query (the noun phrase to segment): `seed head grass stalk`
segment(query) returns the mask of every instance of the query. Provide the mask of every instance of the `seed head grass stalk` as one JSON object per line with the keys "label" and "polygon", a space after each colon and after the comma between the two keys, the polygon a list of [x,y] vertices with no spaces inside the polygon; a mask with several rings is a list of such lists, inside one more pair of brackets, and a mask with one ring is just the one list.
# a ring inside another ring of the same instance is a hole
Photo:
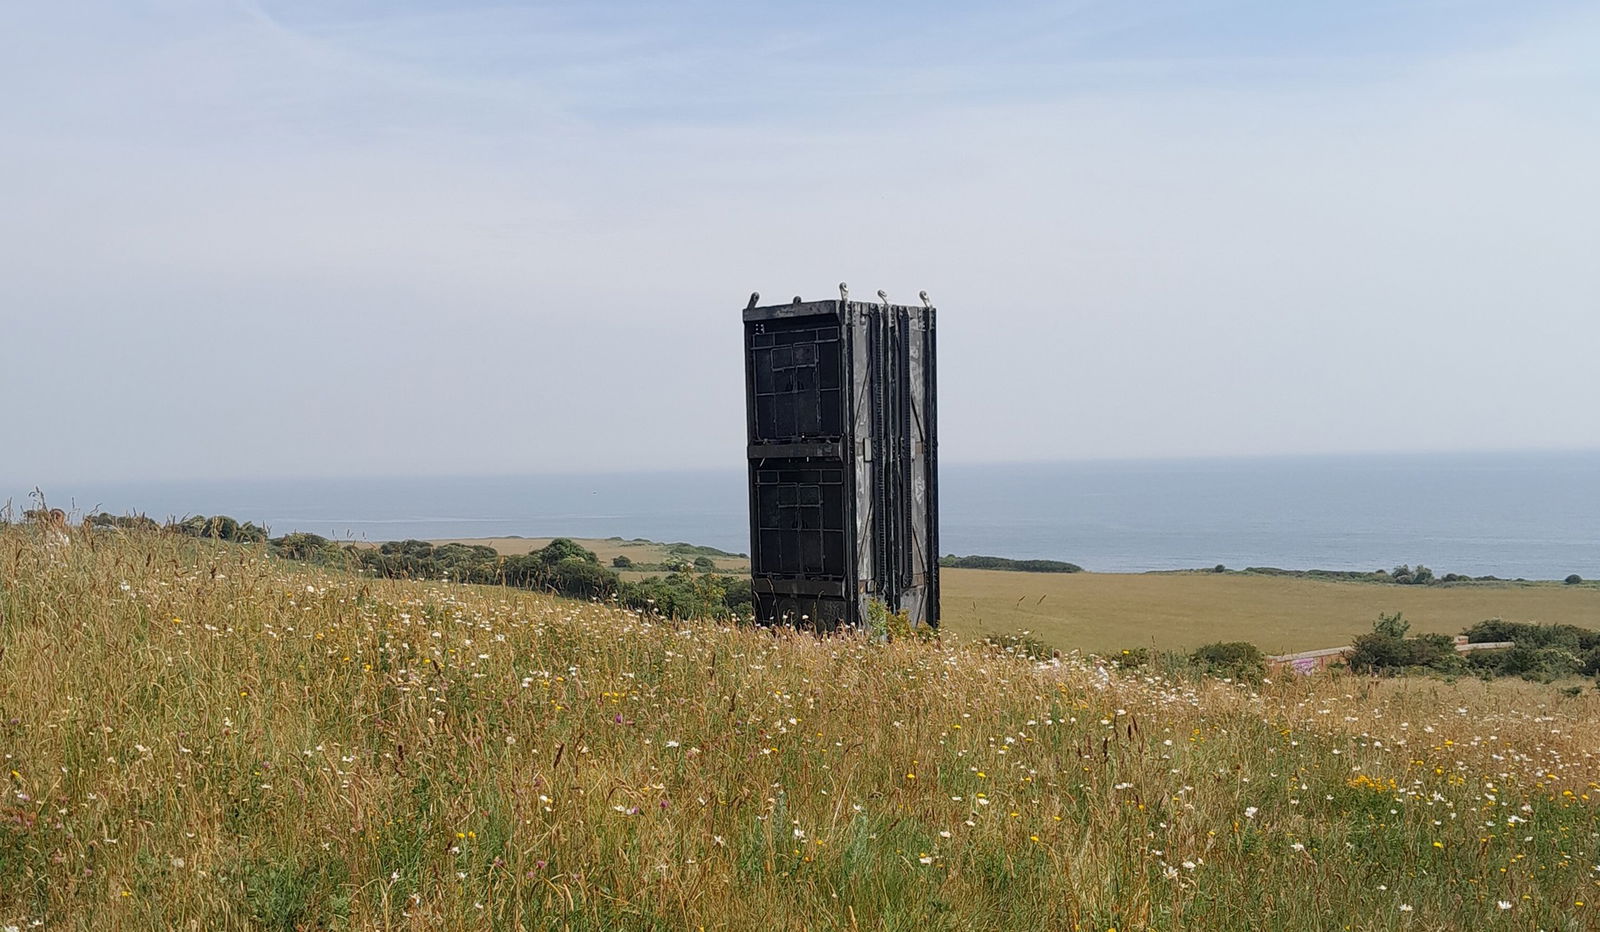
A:
{"label": "seed head grass stalk", "polygon": [[0,528],[0,926],[88,929],[246,928],[555,929],[1584,929],[1598,927],[1600,700],[1530,684],[1372,680],[1325,675],[1258,684],[1174,679],[1074,656],[1044,662],[977,644],[874,640],[669,621],[615,608],[500,588],[379,580],[275,560],[260,550],[157,533],[72,532],[69,545],[50,544],[34,527]]}

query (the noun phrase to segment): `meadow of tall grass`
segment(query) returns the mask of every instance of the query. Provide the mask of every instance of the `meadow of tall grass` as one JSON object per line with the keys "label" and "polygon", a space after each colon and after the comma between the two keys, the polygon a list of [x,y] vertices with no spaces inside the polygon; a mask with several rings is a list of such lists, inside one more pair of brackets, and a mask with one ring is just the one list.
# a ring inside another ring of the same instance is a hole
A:
{"label": "meadow of tall grass", "polygon": [[873,642],[686,622],[503,588],[377,580],[276,560],[255,549],[164,534],[72,531],[66,543],[18,526],[0,529],[0,929],[807,929],[1594,929],[1600,926],[1600,696],[1526,683],[1314,676],[1252,684],[1128,671],[1077,655],[1041,662],[974,643]]}

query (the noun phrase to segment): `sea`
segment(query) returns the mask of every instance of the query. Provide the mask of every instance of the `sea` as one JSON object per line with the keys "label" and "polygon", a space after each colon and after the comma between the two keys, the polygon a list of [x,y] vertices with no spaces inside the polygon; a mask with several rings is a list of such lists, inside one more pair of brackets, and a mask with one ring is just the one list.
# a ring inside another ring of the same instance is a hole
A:
{"label": "sea", "polygon": [[[1600,451],[1574,452],[1325,456],[944,465],[940,474],[941,552],[1065,560],[1099,572],[1135,572],[1212,567],[1365,570],[1421,563],[1443,573],[1534,579],[1600,578]],[[51,505],[86,512],[143,513],[158,518],[221,513],[267,526],[274,534],[301,530],[343,540],[447,539],[522,536],[618,537],[691,542],[739,553],[749,549],[745,473],[726,471],[515,475],[60,483],[45,489]],[[18,513],[28,505],[29,488],[10,482],[0,492]]]}

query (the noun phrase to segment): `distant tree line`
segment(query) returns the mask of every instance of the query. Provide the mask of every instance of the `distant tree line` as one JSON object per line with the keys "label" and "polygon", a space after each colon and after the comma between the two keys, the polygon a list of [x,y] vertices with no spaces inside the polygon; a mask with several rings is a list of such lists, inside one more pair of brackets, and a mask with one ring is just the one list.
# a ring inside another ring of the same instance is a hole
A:
{"label": "distant tree line", "polygon": [[1074,573],[1083,571],[1082,567],[1072,563],[1054,560],[1036,559],[1019,560],[993,556],[978,555],[960,556],[949,554],[938,560],[941,567],[969,569],[999,570],[1044,573]]}
{"label": "distant tree line", "polygon": [[[1450,572],[1437,577],[1433,570],[1421,563],[1414,567],[1403,563],[1390,570],[1353,571],[1313,569],[1305,570],[1291,570],[1274,567],[1247,567],[1242,571],[1248,574],[1387,583],[1405,585],[1425,585],[1476,582],[1499,582],[1510,581],[1494,575],[1469,576]],[[1583,582],[1581,577],[1574,573],[1564,579],[1569,585]],[[1219,565],[1212,571],[1223,572],[1227,569]]]}
{"label": "distant tree line", "polygon": [[193,537],[234,543],[263,545],[280,558],[344,568],[386,578],[407,578],[506,586],[550,592],[571,597],[610,602],[672,618],[741,618],[754,611],[749,579],[715,574],[715,562],[703,555],[686,559],[665,575],[624,582],[612,568],[603,567],[595,553],[567,538],[556,538],[542,548],[523,555],[503,556],[489,546],[408,540],[365,546],[334,541],[316,534],[298,532],[272,538],[261,527],[226,516],[195,516],[163,525],[145,516],[122,516],[100,513],[86,519],[89,527],[174,532]]}

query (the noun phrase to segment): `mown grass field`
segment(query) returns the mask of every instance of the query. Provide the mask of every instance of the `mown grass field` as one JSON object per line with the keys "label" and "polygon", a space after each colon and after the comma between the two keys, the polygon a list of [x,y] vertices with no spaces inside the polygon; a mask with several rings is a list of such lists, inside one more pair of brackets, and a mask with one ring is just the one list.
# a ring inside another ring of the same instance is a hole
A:
{"label": "mown grass field", "polygon": [[941,571],[943,622],[948,629],[966,634],[1031,630],[1035,636],[1060,648],[1103,652],[1143,646],[1166,650],[1189,649],[1214,641],[1251,641],[1271,654],[1346,645],[1353,636],[1368,632],[1380,613],[1403,612],[1415,633],[1434,632],[1454,634],[1477,622],[1497,617],[1515,621],[1571,624],[1600,629],[1600,585],[1567,586],[1560,583],[1479,583],[1419,586],[1224,573],[1101,574],[1097,573],[1049,574],[947,569]]}
{"label": "mown grass field", "polygon": [[67,929],[1171,929],[1588,930],[1600,924],[1600,697],[1526,683],[1305,677],[1252,685],[1108,669],[1074,656],[1044,664],[961,641],[882,643],[665,620],[513,589],[366,579],[272,559],[255,549],[164,534],[73,536],[63,547],[16,527],[0,530],[0,927]]}
{"label": "mown grass field", "polygon": [[[941,573],[943,626],[948,631],[969,637],[1027,631],[1058,649],[1107,652],[1142,646],[1165,650],[1185,650],[1214,641],[1251,641],[1270,654],[1339,646],[1367,630],[1380,613],[1403,612],[1416,632],[1456,633],[1488,618],[1600,628],[1600,585],[1565,586],[1560,583],[1479,583],[1415,586],[1228,573],[1062,574],[942,568]],[[660,562],[665,556],[659,545],[633,544],[609,540],[581,540],[607,564],[620,553],[640,562]],[[543,547],[550,539],[511,539],[463,541],[490,545],[509,555]],[[747,559],[718,558],[720,572],[748,573]],[[628,573],[635,579],[649,573]]]}

